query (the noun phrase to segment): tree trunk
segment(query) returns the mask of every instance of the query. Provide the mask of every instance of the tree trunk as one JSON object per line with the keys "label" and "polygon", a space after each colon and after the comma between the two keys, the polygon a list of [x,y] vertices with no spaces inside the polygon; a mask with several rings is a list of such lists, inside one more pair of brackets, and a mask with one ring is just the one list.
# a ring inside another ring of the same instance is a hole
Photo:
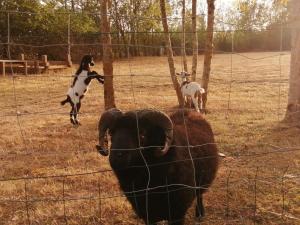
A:
{"label": "tree trunk", "polygon": [[188,72],[187,63],[186,48],[185,27],[185,21],[186,11],[185,6],[186,8],[185,4],[185,0],[182,0],[182,53],[183,61],[184,71],[187,72]]}
{"label": "tree trunk", "polygon": [[192,0],[192,23],[193,41],[193,51],[192,68],[192,80],[195,81],[196,79],[197,68],[198,52],[198,45],[197,28],[197,20],[196,16],[197,6],[197,0]]}
{"label": "tree trunk", "polygon": [[[129,57],[129,53],[128,48],[129,48],[127,39],[125,35],[125,33],[123,27],[121,23],[121,19],[119,15],[118,9],[117,0],[114,0],[114,5],[115,9],[114,7],[116,18],[115,16],[115,21],[116,27],[120,33],[123,41],[124,47],[123,45],[123,50],[124,48],[126,58]],[[121,52],[120,50],[119,55]]]}
{"label": "tree trunk", "polygon": [[214,22],[215,0],[207,0],[208,15],[207,20],[207,29],[206,40],[205,49],[204,64],[202,80],[202,86],[205,90],[205,92],[203,95],[203,109],[206,110],[207,97],[208,93],[208,87],[210,74],[211,68],[211,63],[213,47],[213,38]]}
{"label": "tree trunk", "polygon": [[113,82],[113,56],[111,44],[110,27],[110,26],[107,14],[108,2],[108,0],[102,0],[101,5],[101,29],[102,33],[103,51],[103,70],[105,78],[104,87],[104,96],[105,108],[106,110],[115,107],[114,91]]}
{"label": "tree trunk", "polygon": [[75,5],[74,0],[71,0],[71,7],[73,12],[75,12]]}
{"label": "tree trunk", "polygon": [[67,9],[67,0],[64,0],[64,7],[66,11]]}
{"label": "tree trunk", "polygon": [[165,4],[165,0],[160,0],[160,5],[162,21],[163,26],[164,30],[165,43],[168,56],[168,60],[171,78],[173,83],[174,88],[176,92],[178,100],[180,106],[183,107],[184,105],[183,97],[180,89],[180,85],[177,79],[175,69],[173,55],[173,51],[172,49],[170,36],[167,22],[166,9]]}
{"label": "tree trunk", "polygon": [[128,22],[130,33],[130,51],[132,56],[137,56],[137,33],[136,35],[137,27],[136,28],[137,21],[137,5],[136,0],[130,0],[130,5],[131,7],[129,8],[130,12],[130,19]]}
{"label": "tree trunk", "polygon": [[285,121],[294,123],[299,126],[300,124],[300,28],[299,30],[300,24],[300,0],[290,0],[290,18],[292,30],[291,51],[290,77],[289,82],[289,92],[287,109],[285,117]]}

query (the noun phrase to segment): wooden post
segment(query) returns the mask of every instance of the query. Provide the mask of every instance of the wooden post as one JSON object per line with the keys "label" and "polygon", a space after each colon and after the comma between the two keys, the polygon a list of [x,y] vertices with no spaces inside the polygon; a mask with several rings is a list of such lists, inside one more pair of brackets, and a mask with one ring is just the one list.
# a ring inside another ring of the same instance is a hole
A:
{"label": "wooden post", "polygon": [[25,60],[25,55],[24,54],[20,54],[20,60]]}
{"label": "wooden post", "polygon": [[186,7],[185,0],[182,0],[182,47],[181,51],[183,59],[183,64],[185,73],[186,72],[188,72],[187,63],[186,49],[184,48],[186,48],[185,25],[185,21],[186,9],[185,9]]}
{"label": "wooden post", "polygon": [[101,30],[102,34],[103,52],[103,70],[105,79],[104,86],[104,98],[105,108],[106,110],[112,108],[116,107],[115,102],[114,94],[113,77],[113,56],[111,42],[110,29],[110,25],[107,13],[108,4],[108,0],[102,0],[101,9]]}
{"label": "wooden post", "polygon": [[215,2],[215,0],[207,0],[207,13],[208,11],[207,20],[207,32],[205,48],[204,62],[202,80],[202,86],[205,90],[205,92],[202,96],[203,104],[203,109],[206,110],[207,97],[208,93],[208,87],[210,75],[211,67],[211,63],[213,47],[213,40],[214,22]]}
{"label": "wooden post", "polygon": [[42,55],[42,65],[44,66],[44,70],[47,71],[49,67],[49,63],[47,59],[47,55]]}
{"label": "wooden post", "polygon": [[73,66],[72,65],[71,55],[69,54],[67,54],[67,66],[69,67]]}
{"label": "wooden post", "polygon": [[5,76],[6,75],[5,66],[5,62],[3,60],[1,64],[2,64],[2,75]]}
{"label": "wooden post", "polygon": [[165,55],[164,50],[164,48],[162,47],[160,47],[159,52],[159,56],[161,56]]}
{"label": "wooden post", "polygon": [[28,73],[28,65],[27,61],[24,61],[24,75],[27,75]]}
{"label": "wooden post", "polygon": [[39,62],[40,61],[36,60],[34,62],[35,73],[38,74],[40,73]]}
{"label": "wooden post", "polygon": [[7,45],[8,59],[11,59],[10,46],[10,14],[8,11],[7,18]]}
{"label": "wooden post", "polygon": [[70,67],[72,66],[71,53],[71,42],[70,37],[71,29],[70,31],[71,27],[71,16],[69,13],[68,18],[68,46],[67,61],[67,66]]}
{"label": "wooden post", "polygon": [[289,3],[290,18],[292,31],[291,50],[290,76],[289,83],[289,88],[288,103],[285,117],[285,121],[290,122],[294,125],[300,126],[300,28],[299,30],[300,24],[300,0],[291,0]]}
{"label": "wooden post", "polygon": [[198,43],[197,26],[197,13],[196,15],[197,7],[197,0],[192,0],[192,23],[193,41],[193,50],[192,67],[192,80],[195,81],[196,79],[197,70],[198,52]]}

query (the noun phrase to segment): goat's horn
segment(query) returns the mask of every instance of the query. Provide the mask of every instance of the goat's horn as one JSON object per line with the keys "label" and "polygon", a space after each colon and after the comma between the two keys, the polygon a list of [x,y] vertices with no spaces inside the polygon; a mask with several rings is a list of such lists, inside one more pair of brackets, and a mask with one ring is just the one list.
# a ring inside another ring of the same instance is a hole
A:
{"label": "goat's horn", "polygon": [[159,111],[152,109],[145,109],[147,110],[142,110],[138,111],[138,118],[142,119],[146,119],[150,121],[153,124],[155,124],[163,128],[166,137],[165,142],[163,149],[159,151],[159,155],[163,155],[167,153],[172,143],[173,137],[173,124],[171,120],[168,115],[160,111]]}
{"label": "goat's horn", "polygon": [[101,116],[98,127],[99,133],[99,145],[96,145],[96,147],[99,153],[104,156],[108,156],[109,153],[108,149],[106,149],[104,145],[105,143],[105,139],[106,131],[112,127],[118,118],[122,116],[123,114],[120,110],[116,108],[112,108],[104,112]]}

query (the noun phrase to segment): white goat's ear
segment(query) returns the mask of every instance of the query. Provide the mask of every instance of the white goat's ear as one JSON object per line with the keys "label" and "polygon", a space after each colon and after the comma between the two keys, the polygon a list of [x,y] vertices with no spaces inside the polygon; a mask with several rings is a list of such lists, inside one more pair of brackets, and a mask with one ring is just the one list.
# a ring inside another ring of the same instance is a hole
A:
{"label": "white goat's ear", "polygon": [[181,75],[181,74],[177,72],[176,75]]}

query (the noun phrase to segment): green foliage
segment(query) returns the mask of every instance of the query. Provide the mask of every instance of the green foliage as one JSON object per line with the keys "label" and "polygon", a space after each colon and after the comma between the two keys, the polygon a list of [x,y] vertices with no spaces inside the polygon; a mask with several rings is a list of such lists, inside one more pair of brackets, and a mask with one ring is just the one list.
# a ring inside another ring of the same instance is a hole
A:
{"label": "green foliage", "polygon": [[[64,44],[56,47],[32,48],[21,46],[12,48],[16,56],[21,52],[28,54],[47,54],[54,59],[65,59],[67,41],[69,14],[71,22],[71,42],[75,44],[81,44],[101,43],[99,7],[100,0],[0,0],[0,39],[2,44],[7,42],[7,20],[8,16],[5,10],[10,10],[10,26],[11,42],[35,45]],[[282,30],[283,44],[283,49],[286,50],[290,48],[289,40],[290,34],[287,24],[288,13],[287,8],[287,0],[274,0],[270,1],[252,0],[236,0],[230,9],[220,9],[216,11],[215,33],[214,42],[215,51],[231,51],[231,30],[236,30],[234,37],[234,51],[279,50]],[[115,56],[126,56],[127,50],[123,43],[130,44],[130,55],[160,55],[160,46],[164,45],[160,15],[159,0],[112,0],[109,11],[111,20],[112,42],[119,44],[114,48]],[[173,17],[181,17],[181,1],[168,0],[167,7],[168,20],[170,31],[176,32],[170,36],[174,47],[181,47],[181,20]],[[192,35],[189,35],[191,31],[191,4],[187,0],[186,15],[186,40],[187,54],[192,54]],[[201,15],[197,15],[197,22],[199,49],[204,49],[206,33],[206,18]],[[72,48],[73,56],[88,53],[101,54],[101,45],[80,47],[74,44]],[[156,48],[137,47],[137,45],[159,46]],[[180,54],[180,48],[174,48],[174,54]],[[25,12],[27,13],[17,13],[12,11]],[[6,48],[3,44],[1,49]]]}
{"label": "green foliage", "polygon": [[[225,12],[223,16],[217,14],[217,18],[221,17],[226,24],[218,25],[216,26],[226,30],[235,30],[234,37],[234,51],[270,51],[279,50],[282,41],[283,50],[290,50],[290,31],[287,24],[288,14],[286,6],[287,1],[283,0],[266,1],[252,0],[236,0],[234,3],[232,8]],[[227,51],[231,50],[231,33],[226,31],[224,32],[218,32],[215,36],[215,45],[218,50]]]}
{"label": "green foliage", "polygon": [[[65,32],[68,25],[68,15],[71,11],[63,7],[59,7],[58,1],[50,0],[52,1],[46,1],[42,4],[38,1],[34,0],[18,1],[9,0],[4,2],[8,3],[1,9],[6,10],[25,12],[29,12],[29,14],[11,13],[12,17],[11,24],[13,24],[12,28],[15,28],[16,33],[20,34],[28,32],[53,33],[56,35],[60,33]],[[74,31],[79,33],[92,32],[96,31],[96,23],[94,19],[88,15],[82,13],[72,16],[72,28]]]}

